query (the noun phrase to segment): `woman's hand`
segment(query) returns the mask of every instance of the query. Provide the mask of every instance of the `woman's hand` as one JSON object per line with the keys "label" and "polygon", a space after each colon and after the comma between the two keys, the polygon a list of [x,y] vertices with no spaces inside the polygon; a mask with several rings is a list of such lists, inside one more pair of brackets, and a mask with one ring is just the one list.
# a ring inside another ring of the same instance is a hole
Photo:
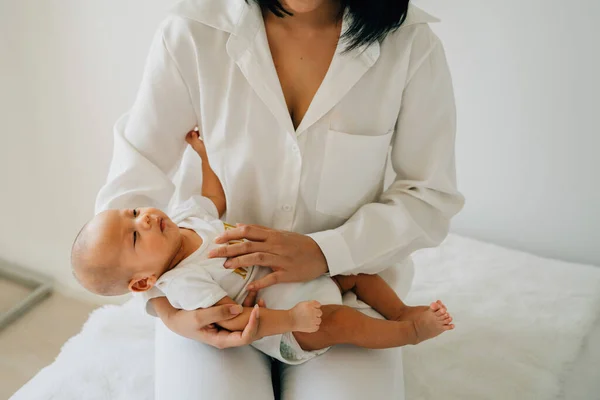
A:
{"label": "woman's hand", "polygon": [[[205,343],[220,349],[247,345],[260,338],[257,336],[259,325],[259,307],[258,303],[253,309],[248,323],[243,331],[231,332],[218,327],[215,323],[233,318],[242,313],[242,307],[238,305],[224,305],[191,311],[177,310],[170,305],[165,297],[151,299],[155,309],[167,327],[174,332],[182,336]],[[254,293],[249,302],[245,300],[244,305],[252,303],[256,297]]]}
{"label": "woman's hand", "polygon": [[220,247],[209,252],[209,258],[218,257],[226,257],[230,259],[224,264],[227,269],[233,269],[258,265],[271,268],[273,272],[248,286],[249,290],[256,291],[281,282],[299,282],[312,280],[324,274],[328,271],[326,259],[317,243],[309,236],[286,231],[276,230],[257,225],[249,225],[237,224],[235,228],[227,231],[216,239],[215,243],[226,243],[233,240],[246,239],[250,241]]}

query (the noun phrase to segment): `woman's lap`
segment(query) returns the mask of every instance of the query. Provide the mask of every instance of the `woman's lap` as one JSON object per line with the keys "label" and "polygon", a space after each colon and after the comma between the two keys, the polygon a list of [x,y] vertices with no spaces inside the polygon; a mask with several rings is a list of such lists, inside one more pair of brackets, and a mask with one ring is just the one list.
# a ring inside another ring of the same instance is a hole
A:
{"label": "woman's lap", "polygon": [[242,399],[247,400],[268,400],[273,399],[273,392],[271,376],[271,362],[269,358],[250,346],[221,350],[212,347],[180,336],[172,332],[157,319],[156,327],[155,364],[155,400],[168,400],[172,399],[185,400],[213,399],[224,400]]}
{"label": "woman's lap", "polygon": [[404,388],[401,349],[372,350],[349,346],[333,346],[328,352],[305,363],[297,366],[283,365],[281,373],[281,400],[310,400],[317,399],[340,400],[390,400],[395,399],[404,400]]}
{"label": "woman's lap", "polygon": [[[194,400],[209,398],[223,400],[269,400],[274,398],[270,359],[251,346],[222,350],[178,336],[158,321],[156,325],[155,396],[157,400],[169,399]],[[280,365],[280,378],[281,400],[312,400],[316,399],[341,400],[353,400],[404,399],[403,369],[400,349],[372,350],[349,346],[334,346],[328,352],[300,366]]]}
{"label": "woman's lap", "polygon": [[[194,400],[207,398],[222,400],[269,400],[274,398],[270,358],[250,346],[223,350],[219,350],[207,345],[184,338],[170,331],[157,319],[156,327],[155,378],[155,400],[173,399]],[[401,349],[372,350],[349,346],[334,346],[328,352],[299,366],[281,365],[280,372],[281,400],[312,400],[316,399],[341,400],[381,400],[404,400],[404,385]],[[403,298],[409,290],[413,275],[412,262],[402,268],[388,270],[382,275]],[[365,313],[374,317],[382,317],[372,309],[360,309]]]}

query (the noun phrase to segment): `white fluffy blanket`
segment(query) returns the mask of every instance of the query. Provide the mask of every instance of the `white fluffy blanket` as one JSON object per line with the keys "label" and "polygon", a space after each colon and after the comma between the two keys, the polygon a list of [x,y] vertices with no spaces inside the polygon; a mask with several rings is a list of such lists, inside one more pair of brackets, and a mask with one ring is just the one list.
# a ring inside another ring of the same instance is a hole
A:
{"label": "white fluffy blanket", "polygon": [[[418,252],[415,256],[417,275],[407,302],[411,304],[426,304],[435,299],[442,299],[455,317],[456,329],[434,340],[412,347],[407,347],[404,352],[406,391],[407,400],[554,399],[560,395],[562,377],[575,358],[600,309],[600,269],[541,258],[456,236],[450,236],[440,248]],[[115,400],[152,399],[153,351],[153,321],[139,312],[136,304],[130,302],[122,306],[106,306],[93,312],[81,332],[67,342],[54,363],[44,369],[11,398],[14,400],[60,399]]]}

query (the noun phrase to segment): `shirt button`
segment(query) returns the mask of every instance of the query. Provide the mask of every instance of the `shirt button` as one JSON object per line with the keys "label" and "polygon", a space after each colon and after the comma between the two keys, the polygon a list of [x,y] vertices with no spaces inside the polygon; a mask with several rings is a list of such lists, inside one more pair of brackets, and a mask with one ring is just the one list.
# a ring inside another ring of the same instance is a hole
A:
{"label": "shirt button", "polygon": [[299,151],[299,147],[296,145],[295,144],[292,148],[293,152],[297,152]]}
{"label": "shirt button", "polygon": [[292,210],[292,206],[288,204],[287,204],[283,206],[282,209],[287,212],[291,211]]}

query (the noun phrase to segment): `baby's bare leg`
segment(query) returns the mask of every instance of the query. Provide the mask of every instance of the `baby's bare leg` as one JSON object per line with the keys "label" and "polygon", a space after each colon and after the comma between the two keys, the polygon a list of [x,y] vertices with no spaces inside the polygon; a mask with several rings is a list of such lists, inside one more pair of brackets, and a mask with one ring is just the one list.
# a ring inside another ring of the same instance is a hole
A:
{"label": "baby's bare leg", "polygon": [[378,275],[359,274],[347,276],[341,275],[331,278],[336,282],[342,293],[344,293],[351,290],[355,292],[358,298],[369,305],[388,320],[399,320],[405,308],[407,307],[389,285]]}
{"label": "baby's bare leg", "polygon": [[370,317],[350,307],[341,305],[323,305],[321,309],[323,313],[321,325],[316,333],[306,333],[294,332],[295,338],[304,350],[318,350],[338,344],[351,344],[362,347],[376,349],[396,347],[420,342],[414,321],[389,321]]}
{"label": "baby's bare leg", "polygon": [[397,295],[385,281],[377,275],[360,274],[355,276],[337,276],[333,278],[343,294],[351,289],[356,293],[358,298],[368,304],[388,320],[383,320],[369,317],[350,307],[337,305],[327,305],[320,308],[323,312],[322,323],[317,333],[294,333],[295,337],[303,349],[308,350],[320,349],[337,344],[352,344],[363,347],[377,349],[402,346],[409,344],[415,344],[434,337],[447,330],[453,329],[452,320],[442,302],[431,303],[429,307],[425,306],[413,307],[405,305]]}
{"label": "baby's bare leg", "polygon": [[[355,292],[358,298],[369,305],[375,310],[389,320],[413,320],[431,307],[427,306],[409,306],[403,303],[402,301],[390,286],[378,275],[359,274],[359,275],[342,276],[342,275],[334,277],[333,279],[343,293],[351,290]],[[438,300],[438,304],[447,312],[445,305]],[[450,323],[453,319],[448,315]]]}

